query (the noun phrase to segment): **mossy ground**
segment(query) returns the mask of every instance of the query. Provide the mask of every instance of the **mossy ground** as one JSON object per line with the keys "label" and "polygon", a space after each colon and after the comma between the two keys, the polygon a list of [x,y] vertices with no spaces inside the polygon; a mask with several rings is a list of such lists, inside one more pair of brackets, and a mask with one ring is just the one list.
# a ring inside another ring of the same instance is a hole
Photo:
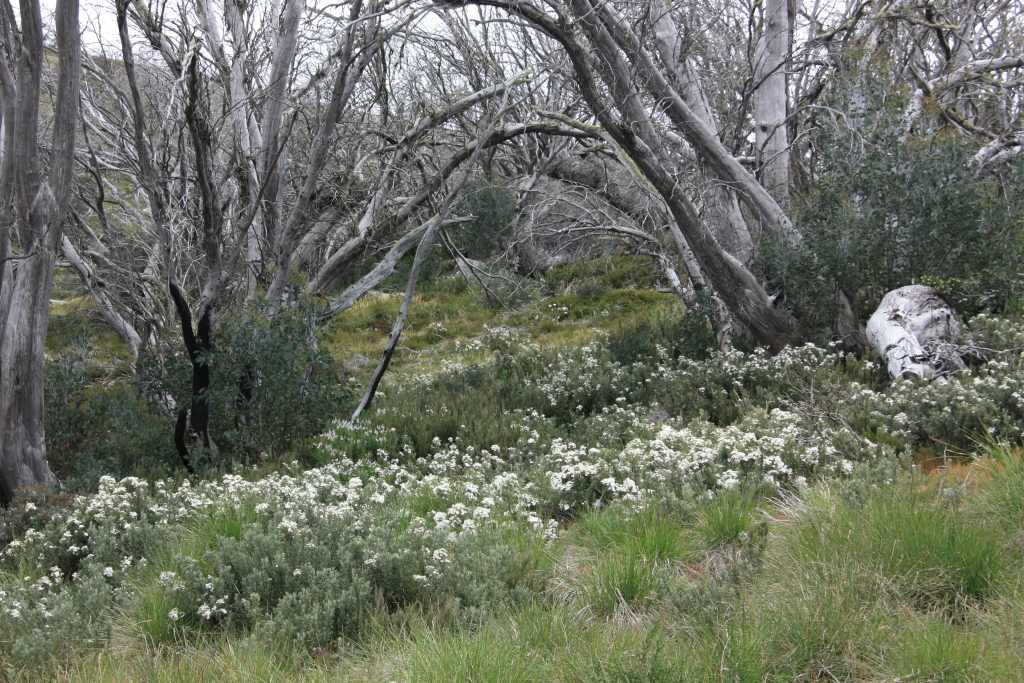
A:
{"label": "mossy ground", "polygon": [[[415,298],[391,367],[393,371],[412,370],[425,373],[445,359],[452,360],[460,356],[456,342],[464,343],[480,336],[486,327],[506,326],[524,329],[540,347],[582,343],[592,337],[595,330],[612,331],[635,324],[637,320],[683,308],[675,296],[648,289],[622,287],[648,283],[653,277],[641,258],[616,257],[560,267],[548,273],[542,286],[521,295],[514,305],[496,305],[487,301],[482,292],[467,286],[459,275],[442,277],[426,284]],[[401,304],[403,292],[386,291],[365,297],[330,323],[327,344],[333,355],[360,380],[368,378],[377,362]]]}

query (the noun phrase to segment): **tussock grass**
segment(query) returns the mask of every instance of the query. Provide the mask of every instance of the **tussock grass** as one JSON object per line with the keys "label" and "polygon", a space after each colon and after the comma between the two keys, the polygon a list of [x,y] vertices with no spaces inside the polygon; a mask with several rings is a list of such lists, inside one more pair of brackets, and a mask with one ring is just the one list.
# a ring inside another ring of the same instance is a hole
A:
{"label": "tussock grass", "polygon": [[59,680],[77,683],[124,683],[128,682],[167,683],[220,683],[224,681],[243,683],[289,682],[320,683],[337,680],[334,673],[314,661],[286,649],[276,648],[271,644],[252,635],[226,641],[174,647],[155,647],[137,644],[119,652],[102,653],[82,658],[59,674]]}
{"label": "tussock grass", "polygon": [[[155,638],[122,635],[114,648],[77,659],[57,677],[67,681],[296,681],[634,682],[733,681],[1022,681],[1024,592],[1019,557],[1011,542],[1016,529],[990,524],[1003,510],[1020,471],[988,462],[986,479],[953,502],[941,486],[910,479],[874,493],[866,502],[849,502],[826,488],[809,489],[800,497],[771,501],[756,493],[738,491],[709,503],[690,518],[653,507],[637,512],[623,505],[594,510],[576,519],[553,547],[538,554],[529,568],[545,586],[558,581],[558,562],[571,561],[573,589],[559,595],[540,590],[538,599],[467,622],[446,617],[444,610],[406,611],[404,617],[385,610],[364,641],[350,643],[337,652],[314,651],[312,656],[258,634],[212,635],[198,642],[154,645]],[[738,543],[737,523],[722,524],[728,533],[710,534],[708,520],[740,517],[742,511],[767,528],[759,560],[741,552],[716,555],[728,572],[693,573],[717,542]],[[209,542],[218,532],[231,533],[236,521],[211,517],[200,522],[189,543]]]}
{"label": "tussock grass", "polygon": [[719,494],[703,509],[696,527],[708,546],[733,546],[760,541],[768,528],[759,509],[773,491],[772,487],[757,487],[752,489],[734,488]]}
{"label": "tussock grass", "polygon": [[603,554],[609,552],[624,552],[652,562],[681,560],[692,561],[699,557],[699,543],[688,527],[688,521],[657,506],[650,506],[638,511],[623,505],[618,505],[606,510],[594,510],[581,517],[573,527],[571,538],[574,542]]}
{"label": "tussock grass", "polygon": [[[112,616],[75,651],[56,650],[50,667],[17,669],[14,658],[0,661],[0,681],[292,682],[507,681],[623,683],[685,681],[1011,681],[1024,679],[1024,466],[1020,452],[989,444],[984,461],[959,468],[957,477],[906,472],[880,448],[854,463],[835,459],[837,476],[791,485],[789,494],[767,485],[756,471],[692,492],[670,477],[656,495],[609,492],[629,475],[640,488],[657,485],[630,470],[587,474],[588,453],[612,463],[634,437],[643,453],[670,426],[669,445],[682,451],[696,433],[680,431],[688,424],[738,425],[735,439],[714,432],[704,457],[726,459],[743,447],[733,466],[742,470],[755,445],[737,439],[758,419],[767,435],[791,426],[801,449],[811,431],[784,406],[783,395],[801,390],[790,369],[816,381],[825,376],[836,401],[847,400],[843,382],[871,387],[857,437],[892,446],[912,437],[868,419],[885,390],[862,362],[830,363],[810,352],[795,366],[722,358],[723,367],[680,365],[665,385],[657,358],[632,365],[633,345],[621,344],[617,386],[602,330],[653,349],[678,315],[669,296],[634,290],[607,291],[635,282],[636,264],[614,262],[607,274],[584,265],[548,278],[554,298],[529,300],[513,311],[484,308],[466,288],[437,282],[415,305],[395,376],[425,375],[419,383],[385,385],[367,430],[338,426],[336,457],[364,458],[367,466],[345,475],[362,479],[360,496],[371,498],[370,477],[399,479],[373,467],[387,462],[438,474],[435,482],[420,481],[398,509],[384,506],[359,538],[319,520],[293,537],[279,530],[282,518],[255,513],[259,499],[216,509],[159,532],[159,547],[125,551],[150,560],[119,587],[115,606],[94,605]],[[357,378],[371,370],[399,303],[397,296],[364,300],[336,321],[330,347],[346,359]],[[485,532],[435,557],[407,537],[457,501]],[[191,558],[193,589],[209,580],[254,600],[213,622],[197,622],[197,595],[179,591],[161,574],[183,570],[182,558]],[[336,582],[334,598],[369,562],[382,562],[357,604],[312,624],[329,637],[298,639],[305,617],[311,625]],[[483,502],[492,493],[461,488],[477,473],[490,469],[519,477],[522,506]],[[7,565],[1,588],[31,584],[47,571],[27,555]],[[557,438],[565,458],[549,467],[583,465],[578,475],[554,476],[541,464]],[[536,387],[575,366],[558,401]],[[301,605],[288,587],[340,569],[349,574],[303,586]],[[92,587],[107,586],[97,570],[122,561],[112,550],[92,572]],[[573,345],[595,340],[602,354],[573,356]],[[342,536],[348,544],[326,561],[318,560]],[[272,466],[297,480],[302,476],[280,461]],[[499,324],[522,336],[507,345]],[[525,342],[540,347],[523,354],[512,347]],[[272,603],[269,588],[272,572],[279,589]],[[841,439],[828,447],[857,452]],[[176,607],[189,618],[170,618]]]}
{"label": "tussock grass", "polygon": [[805,567],[808,576],[828,585],[841,579],[847,584],[854,576],[870,592],[888,593],[926,609],[963,606],[964,602],[976,602],[992,595],[1008,560],[996,534],[980,520],[972,521],[945,499],[941,489],[920,491],[906,485],[893,491],[876,494],[864,507],[854,507],[820,494],[806,504],[803,514],[788,523],[781,533],[788,564]]}

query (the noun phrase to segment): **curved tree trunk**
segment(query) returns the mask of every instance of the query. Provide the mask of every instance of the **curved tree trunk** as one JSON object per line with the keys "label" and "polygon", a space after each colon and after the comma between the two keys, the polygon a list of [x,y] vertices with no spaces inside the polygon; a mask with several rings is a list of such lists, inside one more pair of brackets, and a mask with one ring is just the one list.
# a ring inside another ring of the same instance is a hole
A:
{"label": "curved tree trunk", "polygon": [[[651,0],[651,18],[656,52],[664,65],[673,86],[693,112],[714,135],[718,136],[718,127],[706,96],[701,86],[692,60],[685,52],[679,40],[680,30],[673,20],[665,0]],[[718,241],[726,250],[744,264],[750,261],[754,252],[753,239],[740,209],[736,194],[701,155],[698,159],[708,190],[706,218],[710,223]]]}
{"label": "curved tree trunk", "polygon": [[768,192],[749,175],[673,89],[638,39],[608,5],[590,0],[570,0],[567,8],[576,17],[572,24],[556,19],[533,3],[522,0],[477,0],[477,4],[497,6],[528,21],[561,44],[573,68],[582,96],[605,129],[662,198],[705,275],[730,310],[745,324],[758,341],[778,351],[797,339],[797,333],[774,307],[773,301],[751,272],[720,245],[710,228],[703,221],[677,174],[638,88],[645,85],[658,99],[660,108],[720,177],[728,178],[768,227],[792,231],[791,223]]}

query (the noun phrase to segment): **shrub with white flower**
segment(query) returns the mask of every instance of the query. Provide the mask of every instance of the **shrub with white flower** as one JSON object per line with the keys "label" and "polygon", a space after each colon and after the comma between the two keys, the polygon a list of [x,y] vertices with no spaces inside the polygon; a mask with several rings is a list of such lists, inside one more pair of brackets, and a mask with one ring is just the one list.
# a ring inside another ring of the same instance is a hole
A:
{"label": "shrub with white flower", "polygon": [[[398,377],[388,385],[377,414],[383,420],[410,395],[438,416],[449,407],[430,402],[431,388],[483,391],[503,377],[510,395],[504,433],[475,437],[460,422],[455,433],[433,434],[415,446],[398,428],[338,421],[317,440],[319,466],[302,472],[297,463],[255,481],[233,473],[210,481],[181,483],[103,477],[96,495],[83,496],[42,530],[30,530],[0,552],[1,569],[11,576],[0,588],[0,657],[40,662],[57,650],[101,643],[113,608],[129,604],[134,578],[149,564],[155,583],[152,598],[177,633],[229,627],[261,627],[309,648],[358,635],[361,614],[381,596],[392,609],[423,601],[447,602],[472,611],[524,599],[532,588],[509,573],[522,547],[553,542],[564,522],[591,506],[619,502],[638,507],[667,501],[705,500],[717,491],[762,484],[799,490],[815,479],[844,479],[930,437],[963,438],[974,429],[999,439],[1019,439],[1024,418],[1024,332],[1007,322],[985,317],[974,324],[976,338],[990,358],[943,385],[885,380],[882,370],[810,345],[776,354],[730,352],[704,362],[663,357],[626,366],[614,362],[600,337],[576,348],[539,349],[505,327],[489,329],[477,364],[446,364],[436,374]],[[218,540],[193,557],[167,558],[161,549],[204,528]]]}

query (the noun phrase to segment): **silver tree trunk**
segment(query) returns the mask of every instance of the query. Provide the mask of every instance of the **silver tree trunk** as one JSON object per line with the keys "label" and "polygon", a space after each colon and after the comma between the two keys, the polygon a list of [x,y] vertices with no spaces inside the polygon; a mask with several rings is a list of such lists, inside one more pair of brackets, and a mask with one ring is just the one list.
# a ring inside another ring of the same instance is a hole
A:
{"label": "silver tree trunk", "polygon": [[[48,483],[55,480],[47,464],[44,431],[44,355],[56,251],[61,235],[61,225],[68,207],[73,177],[74,144],[78,110],[80,67],[80,45],[78,0],[58,0],[55,17],[58,61],[58,85],[53,107],[53,137],[48,179],[42,179],[38,139],[40,87],[44,47],[39,0],[21,0],[22,46],[17,69],[17,102],[13,148],[6,148],[3,153],[16,155],[11,170],[16,174],[14,199],[20,250],[11,288],[0,347],[0,417],[3,426],[0,441],[0,502],[9,503],[18,488]],[[0,226],[9,235],[11,223]]]}
{"label": "silver tree trunk", "polygon": [[[712,134],[718,135],[717,124],[691,58],[685,55],[679,40],[679,28],[673,20],[665,0],[651,0],[651,12],[657,53],[665,67],[673,85],[693,112],[705,125]],[[753,239],[740,209],[736,194],[705,160],[699,156],[701,170],[708,187],[706,218],[710,224],[720,245],[742,263],[747,264],[753,255],[754,249]]]}
{"label": "silver tree trunk", "polygon": [[754,92],[755,136],[763,184],[782,205],[788,203],[789,160],[789,147],[787,127],[787,114],[788,94],[786,69],[791,38],[791,20],[788,0],[766,0],[764,23],[764,32],[757,46],[754,76],[757,86]]}

